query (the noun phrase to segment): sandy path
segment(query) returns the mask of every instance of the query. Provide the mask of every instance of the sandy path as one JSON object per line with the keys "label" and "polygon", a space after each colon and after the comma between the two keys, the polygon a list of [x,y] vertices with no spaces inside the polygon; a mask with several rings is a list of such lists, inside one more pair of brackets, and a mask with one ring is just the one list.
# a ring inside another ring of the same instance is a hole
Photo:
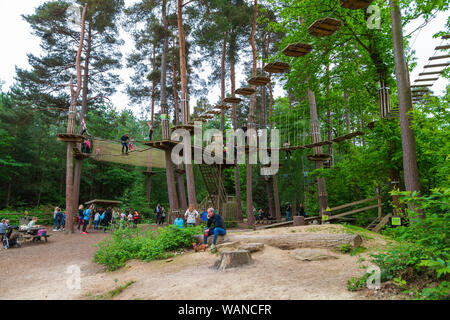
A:
{"label": "sandy path", "polygon": [[[136,281],[114,299],[368,299],[360,292],[349,292],[346,288],[348,278],[363,275],[365,270],[359,268],[356,257],[333,252],[338,259],[315,261],[299,261],[290,256],[288,251],[266,246],[262,252],[252,254],[254,264],[221,272],[210,268],[219,256],[206,252],[195,253],[191,251],[173,258],[172,262],[160,261],[146,262],[132,261],[124,268],[115,272],[103,272],[101,267],[91,261],[96,249],[95,245],[105,236],[104,232],[85,235],[75,234],[67,236],[57,233],[52,236],[47,244],[29,244],[20,249],[0,250],[0,280],[1,286],[0,299],[93,299],[106,294],[132,280]],[[326,226],[322,227],[309,227],[281,228],[259,232],[275,233],[296,232],[340,232],[340,226]],[[67,280],[70,275],[66,273],[70,265],[79,266],[81,271],[81,289],[72,289],[68,287]],[[384,242],[378,238],[370,241],[372,245],[379,245]],[[363,245],[367,246],[368,242],[364,241]]]}

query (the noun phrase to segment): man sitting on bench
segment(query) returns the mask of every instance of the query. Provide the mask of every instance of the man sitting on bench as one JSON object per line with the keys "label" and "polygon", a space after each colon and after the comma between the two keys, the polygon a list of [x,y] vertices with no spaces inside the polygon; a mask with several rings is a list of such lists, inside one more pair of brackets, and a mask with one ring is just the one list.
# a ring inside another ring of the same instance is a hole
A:
{"label": "man sitting on bench", "polygon": [[214,236],[213,243],[210,250],[214,250],[218,235],[226,235],[225,224],[221,216],[215,213],[213,208],[209,208],[207,211],[207,216],[208,220],[207,223],[207,227],[204,231],[204,236],[203,238],[205,246],[207,243],[207,238],[212,235]]}

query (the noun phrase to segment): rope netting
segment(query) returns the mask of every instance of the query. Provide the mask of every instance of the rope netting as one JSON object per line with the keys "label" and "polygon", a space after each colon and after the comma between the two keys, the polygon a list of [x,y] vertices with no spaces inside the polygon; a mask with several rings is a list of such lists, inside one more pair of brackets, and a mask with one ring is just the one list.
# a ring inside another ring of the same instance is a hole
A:
{"label": "rope netting", "polygon": [[118,142],[100,139],[98,138],[92,138],[93,143],[91,153],[92,160],[116,163],[140,167],[148,167],[149,165],[154,168],[165,168],[165,153],[161,150],[149,147],[137,142],[133,142],[133,146],[131,150],[129,150],[127,155],[122,153],[122,145],[118,140]]}

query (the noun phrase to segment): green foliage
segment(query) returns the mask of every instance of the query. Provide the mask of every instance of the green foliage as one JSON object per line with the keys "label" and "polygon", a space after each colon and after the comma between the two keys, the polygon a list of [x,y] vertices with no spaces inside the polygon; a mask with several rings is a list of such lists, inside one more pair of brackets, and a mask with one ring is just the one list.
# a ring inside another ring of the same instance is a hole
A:
{"label": "green foliage", "polygon": [[449,204],[450,188],[433,189],[431,194],[427,196],[421,196],[414,192],[410,194],[406,192],[393,192],[399,196],[401,203],[409,204],[411,209],[407,209],[408,216],[406,218],[408,225],[386,230],[385,234],[400,242],[389,247],[383,252],[372,255],[372,261],[382,269],[382,281],[401,278],[409,283],[419,280],[440,283],[437,290],[425,287],[418,295],[419,298],[431,298],[439,295],[447,280],[450,272],[450,251],[449,247],[450,235],[449,223],[450,219]]}
{"label": "green foliage", "polygon": [[99,248],[94,256],[94,261],[107,267],[110,272],[124,266],[126,262],[132,259],[139,259],[149,261],[163,259],[173,256],[172,252],[182,248],[190,247],[194,240],[194,235],[202,233],[202,226],[179,229],[171,225],[165,228],[159,228],[156,234],[149,230],[143,232],[139,229],[120,229],[113,233],[110,239],[105,239],[98,244]]}
{"label": "green foliage", "polygon": [[344,254],[347,253],[349,253],[351,251],[352,247],[349,243],[345,243],[347,244],[343,244],[338,247],[340,252]]}
{"label": "green foliage", "polygon": [[350,291],[357,291],[362,289],[365,287],[366,287],[367,280],[370,275],[371,274],[367,273],[360,277],[353,277],[347,281],[347,289]]}

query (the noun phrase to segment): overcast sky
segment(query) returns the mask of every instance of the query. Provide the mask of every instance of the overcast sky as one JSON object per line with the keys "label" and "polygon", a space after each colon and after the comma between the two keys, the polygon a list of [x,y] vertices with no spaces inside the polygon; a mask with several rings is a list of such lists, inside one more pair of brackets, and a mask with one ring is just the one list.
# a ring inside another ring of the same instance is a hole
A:
{"label": "overcast sky", "polygon": [[[36,8],[46,0],[22,0],[18,1],[6,0],[0,0],[0,24],[2,47],[0,51],[0,80],[5,82],[3,89],[4,91],[13,84],[15,73],[15,65],[24,68],[29,66],[27,60],[27,53],[31,53],[35,54],[41,52],[39,45],[39,39],[31,34],[31,29],[27,23],[21,17],[22,14],[32,14]],[[448,12],[441,13],[437,17],[426,26],[413,34],[412,45],[418,59],[418,64],[411,74],[411,84],[418,78],[418,74],[423,71],[423,66],[429,64],[428,58],[434,55],[440,55],[444,52],[436,53],[434,48],[443,43],[450,43],[450,39],[444,42],[440,39],[433,39],[432,35],[439,31],[445,30],[445,24],[448,16]],[[137,114],[139,110],[128,103],[127,95],[123,92],[126,85],[122,85],[111,99],[114,105],[120,110],[126,108],[130,108]],[[443,94],[445,88],[449,81],[445,79],[441,77],[434,84],[432,89],[435,94],[439,95]],[[123,32],[122,37],[125,41],[125,45],[123,49],[124,57],[130,52],[133,46],[133,42],[127,34]],[[220,91],[218,85],[209,91],[208,98],[212,104],[217,100],[220,95]],[[129,78],[133,71],[124,68],[118,72],[125,84],[129,82]],[[415,21],[404,29],[404,34],[408,34],[422,24],[422,21]],[[208,70],[200,74],[201,78],[207,80],[208,74]],[[237,78],[238,83],[243,79],[242,75],[238,73]],[[276,95],[282,94],[282,90],[277,87]],[[127,6],[137,0],[126,0]],[[195,98],[192,96],[191,106],[195,105]],[[440,62],[445,62],[450,61],[450,58],[446,60],[437,60]],[[433,63],[438,62],[434,59]]]}

